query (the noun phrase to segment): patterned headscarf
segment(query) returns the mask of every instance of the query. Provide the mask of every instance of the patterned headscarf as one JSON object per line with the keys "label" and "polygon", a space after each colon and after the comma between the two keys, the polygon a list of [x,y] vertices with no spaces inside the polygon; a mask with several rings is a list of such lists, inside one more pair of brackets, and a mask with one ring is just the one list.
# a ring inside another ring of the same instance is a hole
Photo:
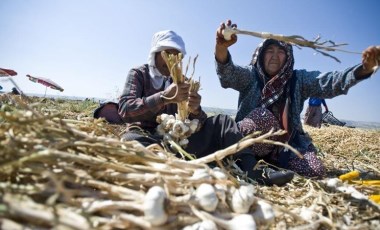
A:
{"label": "patterned headscarf", "polygon": [[[261,105],[263,108],[267,108],[279,99],[286,90],[285,88],[288,81],[292,76],[294,63],[293,50],[291,45],[277,40],[271,39],[266,39],[257,47],[253,55],[251,64],[256,67],[263,82],[264,86],[262,90],[261,101]],[[264,52],[272,43],[282,48],[286,51],[287,57],[284,65],[277,75],[271,78],[266,74],[264,67]]]}
{"label": "patterned headscarf", "polygon": [[155,54],[164,50],[171,49],[176,49],[181,52],[184,56],[186,53],[185,44],[181,37],[173,31],[169,30],[163,30],[165,31],[160,31],[154,34],[152,40],[151,45],[151,49],[148,58],[149,72],[152,79],[152,83],[155,89],[160,88],[163,82],[164,77],[158,70],[156,66],[155,59]]}

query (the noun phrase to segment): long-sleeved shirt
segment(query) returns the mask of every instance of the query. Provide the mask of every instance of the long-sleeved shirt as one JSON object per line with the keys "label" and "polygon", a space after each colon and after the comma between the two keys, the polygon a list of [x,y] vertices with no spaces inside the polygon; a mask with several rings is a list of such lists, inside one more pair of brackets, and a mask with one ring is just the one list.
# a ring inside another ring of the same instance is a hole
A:
{"label": "long-sleeved shirt", "polygon": [[[355,78],[354,71],[361,65],[357,65],[342,71],[338,71],[322,73],[318,71],[295,70],[293,75],[296,79],[294,89],[290,94],[291,101],[289,111],[289,122],[292,129],[298,131],[294,138],[297,146],[301,149],[306,149],[311,142],[311,140],[305,136],[300,137],[304,133],[303,130],[300,115],[303,109],[304,102],[310,97],[327,98],[332,98],[336,96],[348,93],[349,88],[361,81]],[[238,108],[237,114],[235,119],[237,122],[241,120],[246,116],[254,109],[260,106],[261,98],[261,93],[263,85],[256,67],[251,65],[243,67],[234,64],[229,53],[227,63],[223,64],[216,61],[216,70],[221,84],[223,88],[231,88],[239,91]]]}
{"label": "long-sleeved shirt", "polygon": [[[139,67],[131,69],[128,74],[122,95],[119,100],[119,115],[122,117],[123,121],[128,123],[128,127],[134,125],[150,131],[157,127],[156,117],[163,113],[174,115],[177,111],[177,105],[173,103],[165,105],[164,102],[160,96],[163,90],[169,86],[172,82],[172,78],[165,79],[163,84],[160,89],[155,89],[152,84],[150,75],[148,65],[143,65]],[[207,117],[206,113],[202,110],[198,115],[190,114],[188,119],[198,119],[202,124]]]}

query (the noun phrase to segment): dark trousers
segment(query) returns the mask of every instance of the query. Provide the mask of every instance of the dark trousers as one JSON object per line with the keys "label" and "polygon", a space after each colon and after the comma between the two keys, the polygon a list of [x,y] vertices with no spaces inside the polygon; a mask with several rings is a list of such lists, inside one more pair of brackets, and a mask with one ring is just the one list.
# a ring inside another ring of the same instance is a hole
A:
{"label": "dark trousers", "polygon": [[[189,144],[185,149],[188,153],[193,154],[198,158],[208,155],[222,149],[224,149],[240,141],[243,137],[238,128],[235,121],[230,116],[224,115],[218,115],[207,118],[201,129],[189,137]],[[123,140],[136,140],[145,146],[147,146],[154,143],[161,144],[161,137],[150,134],[145,134],[138,130],[131,130],[123,136]],[[235,154],[234,153],[234,158],[243,171],[247,171],[251,170],[257,162],[250,148],[247,148]]]}

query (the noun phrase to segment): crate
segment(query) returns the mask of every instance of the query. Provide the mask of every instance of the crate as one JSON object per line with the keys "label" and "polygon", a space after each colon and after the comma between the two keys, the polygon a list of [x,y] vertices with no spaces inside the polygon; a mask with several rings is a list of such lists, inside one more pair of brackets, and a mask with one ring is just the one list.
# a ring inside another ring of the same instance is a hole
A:
{"label": "crate", "polygon": [[333,125],[342,126],[343,126],[347,123],[339,121],[336,117],[334,117],[333,113],[330,111],[326,112],[325,111],[322,115],[322,123]]}

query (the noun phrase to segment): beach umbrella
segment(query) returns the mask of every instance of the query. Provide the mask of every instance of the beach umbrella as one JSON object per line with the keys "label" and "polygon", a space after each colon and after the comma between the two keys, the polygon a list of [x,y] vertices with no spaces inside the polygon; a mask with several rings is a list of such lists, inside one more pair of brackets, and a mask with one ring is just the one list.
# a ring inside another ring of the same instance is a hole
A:
{"label": "beach umbrella", "polygon": [[63,88],[53,81],[47,78],[39,77],[35,77],[28,74],[26,76],[28,77],[30,81],[37,83],[39,83],[45,86],[45,95],[43,96],[46,96],[46,91],[48,87],[53,89],[61,91],[61,92],[65,90]]}
{"label": "beach umbrella", "polygon": [[0,76],[3,77],[7,77],[16,76],[17,74],[18,73],[13,70],[9,69],[0,68]]}
{"label": "beach umbrella", "polygon": [[7,80],[11,81],[11,82],[15,87],[18,91],[19,93],[23,95],[23,93],[16,83],[16,82],[10,77],[18,75],[17,74],[17,72],[13,70],[10,69],[0,68],[0,77],[6,77],[7,79]]}

